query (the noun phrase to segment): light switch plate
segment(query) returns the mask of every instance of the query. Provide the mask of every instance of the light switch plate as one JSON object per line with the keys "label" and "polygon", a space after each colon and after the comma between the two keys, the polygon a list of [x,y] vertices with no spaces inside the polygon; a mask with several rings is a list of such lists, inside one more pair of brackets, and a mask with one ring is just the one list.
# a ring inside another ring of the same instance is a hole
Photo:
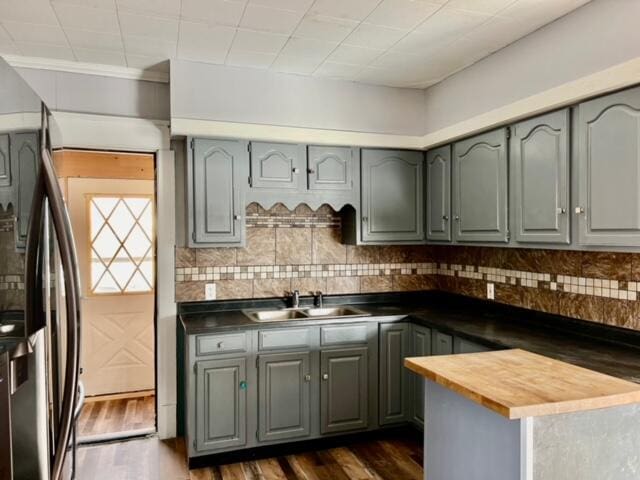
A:
{"label": "light switch plate", "polygon": [[487,286],[487,298],[492,300],[495,299],[495,287],[494,283],[488,283]]}
{"label": "light switch plate", "polygon": [[216,284],[214,283],[207,283],[209,284],[205,284],[205,300],[215,300],[216,298]]}

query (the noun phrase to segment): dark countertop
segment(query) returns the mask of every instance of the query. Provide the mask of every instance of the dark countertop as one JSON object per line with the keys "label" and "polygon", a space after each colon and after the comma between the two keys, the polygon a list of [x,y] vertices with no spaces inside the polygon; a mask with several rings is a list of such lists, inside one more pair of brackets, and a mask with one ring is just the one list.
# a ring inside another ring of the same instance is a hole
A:
{"label": "dark countertop", "polygon": [[[268,328],[298,325],[309,325],[371,321],[399,321],[408,318],[414,323],[430,327],[494,348],[519,348],[621,378],[640,383],[640,332],[631,331],[497,304],[468,298],[437,293],[394,297],[389,295],[383,297],[357,296],[326,299],[331,303],[352,304],[369,313],[372,317],[359,317],[335,320],[299,320],[264,323],[256,323],[247,318],[238,308],[245,308],[238,303],[231,305],[235,310],[198,312],[193,308],[185,308],[179,317],[187,335],[199,334],[250,328]],[[253,302],[246,308],[277,308],[278,304]],[[367,303],[374,299],[383,300],[385,303]]]}

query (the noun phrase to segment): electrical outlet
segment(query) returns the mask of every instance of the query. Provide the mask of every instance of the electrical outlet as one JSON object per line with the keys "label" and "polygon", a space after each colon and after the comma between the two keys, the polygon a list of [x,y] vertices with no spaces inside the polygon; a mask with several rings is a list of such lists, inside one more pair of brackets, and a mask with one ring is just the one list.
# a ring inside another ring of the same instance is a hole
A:
{"label": "electrical outlet", "polygon": [[205,284],[205,300],[215,300],[216,298],[216,284],[214,283],[207,283],[209,284]]}
{"label": "electrical outlet", "polygon": [[487,286],[487,298],[492,300],[495,299],[495,287],[494,283],[488,283]]}

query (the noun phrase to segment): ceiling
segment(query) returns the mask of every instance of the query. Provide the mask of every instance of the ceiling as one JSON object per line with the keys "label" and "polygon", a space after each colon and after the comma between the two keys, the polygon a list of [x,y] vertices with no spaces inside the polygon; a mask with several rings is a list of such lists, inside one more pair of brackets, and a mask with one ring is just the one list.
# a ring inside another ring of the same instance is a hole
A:
{"label": "ceiling", "polygon": [[166,60],[171,58],[357,81],[366,83],[413,88],[425,88],[588,2],[590,0],[51,0],[0,0],[0,54],[7,54],[138,68],[166,68]]}

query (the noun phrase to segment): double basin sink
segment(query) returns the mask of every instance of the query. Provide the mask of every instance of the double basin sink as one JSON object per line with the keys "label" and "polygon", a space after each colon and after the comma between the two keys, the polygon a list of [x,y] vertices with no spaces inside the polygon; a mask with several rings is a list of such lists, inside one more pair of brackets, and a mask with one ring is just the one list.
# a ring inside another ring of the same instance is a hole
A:
{"label": "double basin sink", "polygon": [[272,310],[243,310],[243,313],[251,320],[255,322],[272,322],[296,320],[312,319],[316,320],[321,319],[329,319],[359,317],[371,316],[370,314],[353,307],[337,306],[338,307],[314,308],[292,308]]}

